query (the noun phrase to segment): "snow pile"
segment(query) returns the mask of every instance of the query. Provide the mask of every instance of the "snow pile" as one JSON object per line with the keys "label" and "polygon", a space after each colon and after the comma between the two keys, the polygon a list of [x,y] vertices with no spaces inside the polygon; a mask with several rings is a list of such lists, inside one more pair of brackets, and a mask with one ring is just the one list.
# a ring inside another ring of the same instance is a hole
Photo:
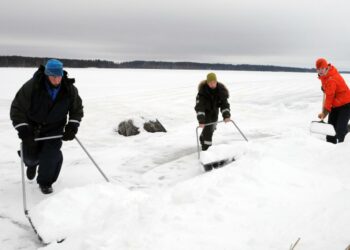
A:
{"label": "snow pile", "polygon": [[248,143],[244,141],[245,142],[235,142],[231,144],[227,144],[215,145],[211,147],[206,151],[200,152],[200,160],[202,164],[208,164],[216,162],[227,159],[231,159],[233,158],[236,160],[240,158],[244,153],[247,149]]}
{"label": "snow pile", "polygon": [[43,249],[153,249],[267,249],[287,249],[299,236],[301,240],[298,245],[301,249],[343,249],[349,242],[348,228],[350,216],[346,207],[350,207],[349,193],[350,187],[348,179],[350,171],[349,139],[344,144],[335,146],[303,134],[260,142],[251,142],[246,154],[237,161],[225,167],[199,176],[166,189],[145,192],[128,190],[118,185],[101,184],[66,190],[42,202],[32,210],[33,220],[44,239],[51,242],[59,239],[66,238],[62,244],[53,243]]}

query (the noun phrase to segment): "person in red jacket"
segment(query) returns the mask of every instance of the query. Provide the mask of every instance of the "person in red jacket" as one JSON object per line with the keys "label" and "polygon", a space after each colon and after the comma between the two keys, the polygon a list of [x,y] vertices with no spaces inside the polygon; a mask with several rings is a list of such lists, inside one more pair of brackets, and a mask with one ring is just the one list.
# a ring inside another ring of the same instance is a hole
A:
{"label": "person in red jacket", "polygon": [[316,62],[316,68],[318,76],[321,81],[322,85],[322,90],[324,93],[324,97],[323,110],[318,116],[322,121],[329,115],[328,119],[328,123],[333,125],[336,132],[336,136],[327,136],[327,141],[335,144],[338,142],[343,142],[346,135],[348,131],[347,127],[350,117],[350,90],[346,83],[335,67],[327,62],[324,58],[319,58]]}

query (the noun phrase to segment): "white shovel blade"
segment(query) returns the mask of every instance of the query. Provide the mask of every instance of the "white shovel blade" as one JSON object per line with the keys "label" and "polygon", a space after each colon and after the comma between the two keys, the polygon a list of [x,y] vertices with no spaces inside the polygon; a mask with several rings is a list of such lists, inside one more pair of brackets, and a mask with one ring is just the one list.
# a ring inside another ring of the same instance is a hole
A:
{"label": "white shovel blade", "polygon": [[326,123],[316,121],[312,121],[310,127],[310,132],[323,135],[335,136],[336,134],[336,133],[334,129],[333,125]]}
{"label": "white shovel blade", "polygon": [[202,151],[200,155],[200,162],[204,165],[206,164],[210,164],[214,162],[219,162],[225,160],[229,160],[233,158],[237,160],[239,158],[244,154],[247,149],[247,145],[248,143],[244,141],[240,142],[235,142],[232,144],[227,144],[215,145],[211,147],[206,151]]}

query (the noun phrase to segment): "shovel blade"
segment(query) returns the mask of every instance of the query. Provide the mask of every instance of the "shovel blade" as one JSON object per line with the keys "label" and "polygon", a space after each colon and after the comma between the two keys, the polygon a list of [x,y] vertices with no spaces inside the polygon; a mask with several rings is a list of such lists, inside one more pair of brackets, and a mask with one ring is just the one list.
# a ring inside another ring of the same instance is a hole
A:
{"label": "shovel blade", "polygon": [[233,158],[225,159],[209,163],[203,164],[202,162],[203,167],[206,172],[211,171],[213,169],[219,168],[224,166],[236,160],[234,159],[236,158],[231,157]]}
{"label": "shovel blade", "polygon": [[318,134],[331,136],[335,136],[336,134],[335,130],[333,126],[333,125],[326,123],[322,121],[312,121],[310,127],[310,132],[313,133]]}

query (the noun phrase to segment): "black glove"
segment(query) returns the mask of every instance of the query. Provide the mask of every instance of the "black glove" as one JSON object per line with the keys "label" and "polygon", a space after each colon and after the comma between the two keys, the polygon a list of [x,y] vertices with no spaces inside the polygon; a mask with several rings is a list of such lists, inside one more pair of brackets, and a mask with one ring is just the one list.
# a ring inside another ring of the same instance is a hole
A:
{"label": "black glove", "polygon": [[34,137],[34,133],[32,129],[27,125],[25,125],[17,128],[19,138],[21,139],[23,143],[29,146],[33,146],[35,144]]}
{"label": "black glove", "polygon": [[24,162],[26,166],[30,166],[37,165],[38,159],[38,151],[37,142],[34,141],[35,137],[34,138],[34,133],[32,127],[25,125],[26,126],[21,126],[17,128],[19,138],[22,140],[23,146]]}
{"label": "black glove", "polygon": [[63,134],[62,140],[65,141],[69,141],[74,139],[77,132],[78,132],[78,128],[79,124],[77,123],[70,122],[65,126],[65,130]]}

